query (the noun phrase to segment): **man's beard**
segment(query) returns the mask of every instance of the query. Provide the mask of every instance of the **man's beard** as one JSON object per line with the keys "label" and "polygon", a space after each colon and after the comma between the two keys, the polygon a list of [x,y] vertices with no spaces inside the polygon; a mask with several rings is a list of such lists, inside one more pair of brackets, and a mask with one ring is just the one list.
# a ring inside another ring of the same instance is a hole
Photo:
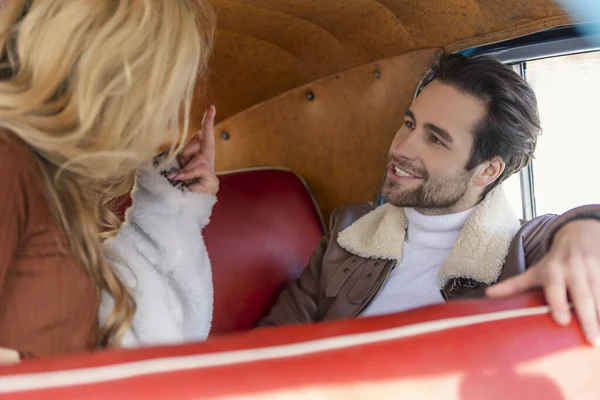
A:
{"label": "man's beard", "polygon": [[469,171],[465,171],[457,176],[440,178],[431,177],[426,170],[417,169],[405,160],[393,160],[397,165],[421,178],[421,184],[417,187],[413,189],[406,189],[402,183],[398,183],[388,178],[387,177],[382,188],[382,198],[387,202],[398,207],[405,207],[421,209],[436,210],[441,213],[455,209],[464,199],[468,188],[470,179],[472,175]]}

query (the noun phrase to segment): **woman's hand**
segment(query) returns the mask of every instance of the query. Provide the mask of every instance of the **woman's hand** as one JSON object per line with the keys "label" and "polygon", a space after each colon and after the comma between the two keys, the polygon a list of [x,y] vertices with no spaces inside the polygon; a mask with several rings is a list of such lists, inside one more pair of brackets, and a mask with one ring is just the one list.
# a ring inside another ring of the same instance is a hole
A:
{"label": "woman's hand", "polygon": [[206,193],[216,195],[219,188],[219,181],[214,171],[215,157],[214,120],[215,120],[216,110],[214,106],[210,106],[204,116],[201,130],[186,144],[178,157],[178,162],[181,169],[168,175],[169,179],[182,182],[193,192],[202,193]]}

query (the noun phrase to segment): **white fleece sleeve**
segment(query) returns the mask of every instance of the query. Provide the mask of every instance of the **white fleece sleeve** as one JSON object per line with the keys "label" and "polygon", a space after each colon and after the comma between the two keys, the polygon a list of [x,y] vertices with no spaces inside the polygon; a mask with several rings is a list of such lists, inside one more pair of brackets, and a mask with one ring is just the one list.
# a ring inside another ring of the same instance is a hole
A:
{"label": "white fleece sleeve", "polygon": [[[214,195],[194,193],[174,186],[161,174],[159,169],[148,162],[138,171],[132,197],[133,203],[118,234],[105,242],[105,249],[115,269],[128,287],[136,302],[137,308],[131,328],[124,337],[123,346],[130,347],[149,345],[172,344],[206,339],[211,327],[213,303],[212,269],[201,232],[208,223],[216,199]],[[100,321],[104,321],[112,310],[113,300],[107,293],[103,293],[100,310]]]}

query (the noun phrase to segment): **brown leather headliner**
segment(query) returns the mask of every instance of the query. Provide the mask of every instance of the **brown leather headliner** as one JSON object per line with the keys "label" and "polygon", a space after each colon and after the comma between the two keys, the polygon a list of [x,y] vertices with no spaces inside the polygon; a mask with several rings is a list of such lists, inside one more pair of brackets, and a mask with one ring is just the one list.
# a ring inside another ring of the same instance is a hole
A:
{"label": "brown leather headliner", "polygon": [[563,11],[551,0],[211,0],[218,13],[218,29],[210,79],[209,100],[217,104],[219,111],[218,120],[223,120],[245,109],[289,90],[332,74],[375,61],[396,56],[411,50],[440,47],[455,50],[514,37],[570,22]]}

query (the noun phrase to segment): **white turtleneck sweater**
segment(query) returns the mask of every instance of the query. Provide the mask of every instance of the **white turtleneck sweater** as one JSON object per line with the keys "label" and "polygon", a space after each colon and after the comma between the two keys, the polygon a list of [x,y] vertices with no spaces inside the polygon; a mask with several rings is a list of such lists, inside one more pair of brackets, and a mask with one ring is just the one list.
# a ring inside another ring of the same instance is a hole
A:
{"label": "white turtleneck sweater", "polygon": [[449,254],[473,209],[454,214],[429,216],[421,214],[414,209],[406,208],[405,212],[408,222],[405,242],[397,245],[403,245],[402,258],[398,262],[380,292],[361,316],[370,316],[400,312],[429,305],[443,303],[444,299],[438,286],[437,277],[441,266]]}

